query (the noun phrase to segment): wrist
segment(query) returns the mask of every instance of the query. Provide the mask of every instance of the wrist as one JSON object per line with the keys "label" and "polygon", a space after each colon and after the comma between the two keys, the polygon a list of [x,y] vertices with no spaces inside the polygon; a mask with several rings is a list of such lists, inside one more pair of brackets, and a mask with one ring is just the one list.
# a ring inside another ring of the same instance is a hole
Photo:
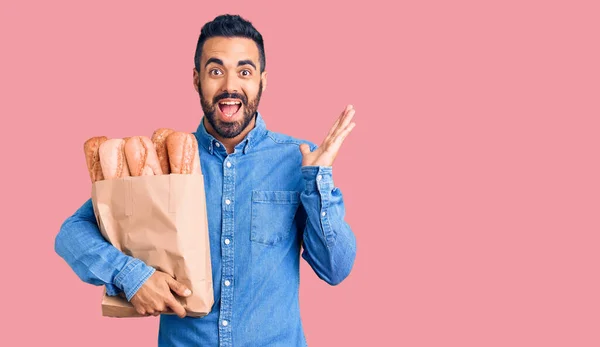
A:
{"label": "wrist", "polygon": [[301,169],[303,178],[305,182],[305,187],[308,192],[312,192],[317,190],[321,191],[324,189],[329,189],[330,186],[333,186],[332,173],[332,166],[316,166],[312,165],[310,166],[305,166]]}

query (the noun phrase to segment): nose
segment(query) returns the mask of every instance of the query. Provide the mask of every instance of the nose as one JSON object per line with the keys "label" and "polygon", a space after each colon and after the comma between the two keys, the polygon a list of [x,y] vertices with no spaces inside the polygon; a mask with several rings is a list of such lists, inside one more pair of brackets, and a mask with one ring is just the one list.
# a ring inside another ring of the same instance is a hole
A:
{"label": "nose", "polygon": [[238,93],[239,89],[239,87],[237,77],[235,74],[228,74],[225,79],[225,83],[223,85],[222,90],[223,92],[232,93]]}

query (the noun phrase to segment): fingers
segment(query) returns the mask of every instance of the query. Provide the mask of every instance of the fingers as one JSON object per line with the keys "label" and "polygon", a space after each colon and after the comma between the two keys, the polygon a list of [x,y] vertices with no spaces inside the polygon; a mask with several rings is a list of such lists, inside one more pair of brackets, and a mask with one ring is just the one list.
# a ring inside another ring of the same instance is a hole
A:
{"label": "fingers", "polygon": [[170,307],[173,311],[175,313],[181,318],[184,318],[186,315],[186,311],[185,309],[174,296],[170,295],[165,301],[165,302],[169,308]]}
{"label": "fingers", "polygon": [[355,112],[354,108],[350,108],[346,114],[345,115],[340,124],[336,130],[333,134],[334,139],[340,134],[346,130],[352,120],[354,116]]}
{"label": "fingers", "polygon": [[335,139],[335,141],[336,143],[341,145],[341,144],[347,136],[352,130],[355,126],[356,124],[353,122],[346,127],[346,129],[339,134],[338,135]]}
{"label": "fingers", "polygon": [[327,144],[325,147],[325,151],[328,153],[336,153],[346,137],[352,130],[356,124],[352,120],[354,116],[355,112],[354,108],[351,105],[346,108],[346,112],[338,125],[337,129],[331,135],[328,139]]}
{"label": "fingers", "polygon": [[145,305],[139,298],[139,292],[134,295],[130,301],[130,302],[134,307],[137,313],[144,316],[146,313]]}
{"label": "fingers", "polygon": [[185,297],[191,295],[191,292],[186,286],[172,278],[173,277],[168,277],[168,278],[167,282],[171,290],[172,290],[179,295]]}
{"label": "fingers", "polygon": [[160,311],[154,309],[152,306],[145,305],[143,306],[135,306],[135,309],[137,313],[143,316],[150,316],[154,315],[155,316],[161,313],[160,312]]}
{"label": "fingers", "polygon": [[168,274],[157,271],[151,278],[152,280],[144,284],[132,298],[130,301],[139,315],[146,316],[159,316],[160,314],[169,312],[170,307],[179,317],[185,317],[186,313],[185,309],[175,297],[173,293],[183,297],[191,296],[191,292],[187,286],[176,280]]}
{"label": "fingers", "polygon": [[135,306],[136,312],[141,315],[145,316],[146,315],[146,311],[143,307],[139,306]]}
{"label": "fingers", "polygon": [[351,105],[347,105],[340,115],[336,120],[332,127],[330,129],[326,137],[325,143],[339,128],[340,122],[348,113],[354,107]]}
{"label": "fingers", "polygon": [[326,143],[334,142],[337,135],[345,129],[350,121],[354,115],[355,111],[352,105],[348,105],[345,109],[341,116],[337,120],[334,127],[330,131],[330,132],[326,138],[323,145],[328,144]]}
{"label": "fingers", "polygon": [[309,154],[310,152],[310,147],[306,144],[302,144],[299,146],[300,152],[303,154],[301,155]]}
{"label": "fingers", "polygon": [[172,308],[170,309],[181,318],[185,317],[187,313],[185,309],[173,295],[170,292],[164,299],[163,301],[156,301],[151,304],[147,305],[141,305],[135,307],[137,313],[143,316],[158,316],[168,311],[168,308]]}

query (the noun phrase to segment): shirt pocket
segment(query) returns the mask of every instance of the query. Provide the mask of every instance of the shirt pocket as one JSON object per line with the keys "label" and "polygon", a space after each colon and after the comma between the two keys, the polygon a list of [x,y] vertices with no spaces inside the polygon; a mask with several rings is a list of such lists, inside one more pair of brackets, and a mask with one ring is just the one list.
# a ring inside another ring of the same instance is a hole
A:
{"label": "shirt pocket", "polygon": [[274,245],[295,235],[294,230],[291,230],[300,201],[300,193],[296,191],[274,191],[256,190],[252,192],[251,221],[251,241],[268,245]]}

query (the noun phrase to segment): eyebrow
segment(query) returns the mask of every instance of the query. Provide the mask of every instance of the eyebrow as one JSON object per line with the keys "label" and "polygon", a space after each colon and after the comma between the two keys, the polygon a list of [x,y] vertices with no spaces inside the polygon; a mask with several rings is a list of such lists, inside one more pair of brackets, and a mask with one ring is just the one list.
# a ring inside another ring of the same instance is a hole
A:
{"label": "eyebrow", "polygon": [[212,57],[210,58],[209,58],[205,64],[205,67],[209,65],[211,63],[215,63],[219,65],[224,65],[222,60],[217,58]]}
{"label": "eyebrow", "polygon": [[[205,67],[209,65],[210,63],[214,63],[223,66],[224,64],[222,60],[218,58],[210,57],[205,64]],[[252,60],[239,60],[237,66],[250,65],[255,69],[256,69],[256,65],[254,64]]]}
{"label": "eyebrow", "polygon": [[238,62],[238,66],[249,65],[250,65],[255,69],[256,69],[256,65],[250,60],[242,60]]}

